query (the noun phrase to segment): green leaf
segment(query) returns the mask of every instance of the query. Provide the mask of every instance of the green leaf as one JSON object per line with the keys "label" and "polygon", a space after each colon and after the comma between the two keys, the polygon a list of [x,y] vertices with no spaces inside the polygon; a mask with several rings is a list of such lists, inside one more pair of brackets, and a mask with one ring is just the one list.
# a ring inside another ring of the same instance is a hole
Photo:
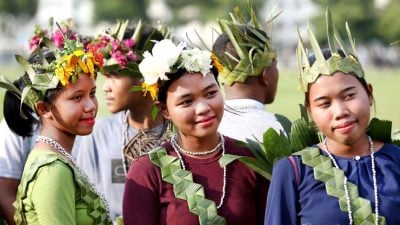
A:
{"label": "green leaf", "polygon": [[35,104],[39,99],[39,98],[36,92],[30,86],[26,86],[23,90],[21,94],[21,95],[20,114],[22,118],[27,119],[26,115],[23,112],[22,107],[23,103],[24,103],[30,107],[34,112],[35,110]]}
{"label": "green leaf", "polygon": [[157,107],[155,106],[157,105],[153,105],[151,109],[151,114],[153,121],[157,116],[159,111]]}
{"label": "green leaf", "polygon": [[287,117],[281,114],[275,114],[275,116],[280,124],[281,124],[284,129],[285,133],[286,131],[287,136],[291,137],[290,136],[290,135],[292,123]]}
{"label": "green leaf", "polygon": [[271,180],[272,174],[272,169],[273,165],[271,164],[266,164],[252,157],[248,157],[244,156],[238,159],[238,160],[246,165],[250,168],[264,177],[269,180]]}
{"label": "green leaf", "polygon": [[219,163],[221,167],[224,167],[228,165],[234,161],[244,156],[233,155],[231,154],[225,154],[219,159]]}
{"label": "green leaf", "polygon": [[369,124],[367,132],[370,135],[372,139],[378,140],[384,142],[391,142],[391,138],[392,122],[387,120],[380,120],[377,118],[372,118]]}
{"label": "green leaf", "polygon": [[319,143],[319,140],[318,133],[311,123],[308,123],[305,118],[302,118],[295,120],[292,125],[291,135],[290,139],[291,143],[291,145],[294,151],[298,151],[306,147],[310,146],[314,144]]}
{"label": "green leaf", "polygon": [[47,91],[45,90],[56,88],[59,82],[59,80],[57,76],[51,76],[51,78],[46,74],[40,74],[35,76],[32,82],[32,87],[36,89],[36,90]]}
{"label": "green leaf", "polygon": [[33,80],[36,74],[34,70],[31,66],[30,64],[23,56],[19,55],[15,55],[16,61],[21,65],[28,75],[31,81],[32,80]]}
{"label": "green leaf", "polygon": [[268,156],[268,154],[265,150],[263,143],[249,139],[246,139],[247,143],[243,143],[245,144],[245,147],[249,148],[253,154],[256,158],[267,163],[271,162],[271,161]]}
{"label": "green leaf", "polygon": [[131,86],[130,92],[141,91],[144,89],[140,86],[133,86],[132,88]]}
{"label": "green leaf", "polygon": [[222,167],[228,165],[233,162],[233,161],[238,160],[250,168],[264,177],[270,180],[271,178],[272,169],[272,165],[269,165],[259,161],[258,159],[252,157],[244,156],[233,155],[229,154],[225,154],[220,158],[219,162],[221,166]]}
{"label": "green leaf", "polygon": [[290,144],[287,138],[284,134],[278,134],[273,128],[269,128],[265,134],[264,132],[264,140],[263,140],[266,151],[267,152],[272,156],[272,163],[286,156],[288,156],[292,153],[292,149]]}
{"label": "green leaf", "polygon": [[0,75],[0,87],[5,89],[17,95],[18,96],[22,95],[21,94],[21,91],[14,85],[12,81],[7,78],[7,77]]}

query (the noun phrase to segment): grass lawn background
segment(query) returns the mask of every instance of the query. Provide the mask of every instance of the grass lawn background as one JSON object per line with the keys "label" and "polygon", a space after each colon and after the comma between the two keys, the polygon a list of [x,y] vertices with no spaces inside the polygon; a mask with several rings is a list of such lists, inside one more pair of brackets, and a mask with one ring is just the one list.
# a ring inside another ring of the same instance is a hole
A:
{"label": "grass lawn background", "polygon": [[[400,129],[400,101],[396,99],[400,96],[397,91],[400,89],[400,69],[387,69],[367,68],[366,71],[367,81],[373,84],[373,90],[375,101],[376,110],[372,112],[372,115],[381,119],[387,119],[393,121],[393,130]],[[277,113],[285,115],[292,120],[299,118],[300,114],[298,105],[304,102],[304,96],[302,92],[297,89],[298,83],[297,74],[295,70],[282,70],[281,68],[280,73],[277,96],[273,104],[267,106],[268,110]],[[101,118],[110,114],[103,103],[104,93],[102,87],[104,80],[104,76],[99,76],[97,86],[97,95],[99,106],[98,118]],[[0,67],[0,74],[8,76],[11,80],[23,73],[19,67],[4,67]],[[0,89],[0,119],[3,118],[3,105],[4,89]]]}

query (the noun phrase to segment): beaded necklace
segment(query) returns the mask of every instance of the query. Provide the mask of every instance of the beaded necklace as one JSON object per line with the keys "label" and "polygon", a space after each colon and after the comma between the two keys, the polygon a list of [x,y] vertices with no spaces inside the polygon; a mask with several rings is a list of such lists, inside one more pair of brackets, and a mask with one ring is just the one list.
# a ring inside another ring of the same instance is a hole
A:
{"label": "beaded necklace", "polygon": [[[379,225],[379,208],[377,184],[376,173],[375,165],[374,148],[372,140],[368,135],[368,137],[370,154],[371,158],[372,175],[373,183],[374,194],[375,208],[375,225]],[[349,221],[349,224],[351,225],[353,224],[353,220],[352,211],[349,192],[348,189],[347,178],[348,177],[344,176],[344,187],[347,205]],[[325,138],[323,142],[323,145],[329,157],[332,161],[335,167],[339,169],[340,169],[335,159],[332,154],[328,149],[327,144],[327,138]],[[358,158],[360,157],[355,157]]]}
{"label": "beaded necklace", "polygon": [[82,176],[85,181],[89,184],[92,189],[100,198],[104,204],[108,218],[111,218],[110,215],[109,205],[104,195],[97,190],[95,186],[89,179],[85,172],[82,170],[77,166],[76,165],[75,161],[71,155],[66,151],[64,147],[61,146],[58,142],[51,138],[45,136],[39,135],[36,140],[35,143],[40,142],[48,144],[56,149],[59,153],[65,157],[72,163]]}
{"label": "beaded necklace", "polygon": [[[182,156],[179,151],[184,148],[182,148],[174,139],[176,138],[171,138],[171,143],[173,148],[177,155],[183,170],[186,170],[186,167],[183,160]],[[217,209],[221,208],[224,202],[224,200],[226,193],[226,174],[227,170],[225,165],[223,168],[223,182],[222,193],[219,204],[218,203]],[[224,138],[220,133],[220,142],[217,146],[217,147],[220,146],[222,147],[222,156],[224,156],[225,152],[225,143]],[[190,151],[181,151],[184,152],[192,152]],[[219,148],[214,148],[217,149]]]}
{"label": "beaded necklace", "polygon": [[208,151],[202,152],[198,152],[188,151],[184,149],[178,144],[177,139],[177,135],[175,134],[171,139],[172,146],[173,144],[179,151],[189,155],[197,156],[201,156],[210,154],[216,152],[222,144],[223,137],[221,135],[220,141],[214,148]]}

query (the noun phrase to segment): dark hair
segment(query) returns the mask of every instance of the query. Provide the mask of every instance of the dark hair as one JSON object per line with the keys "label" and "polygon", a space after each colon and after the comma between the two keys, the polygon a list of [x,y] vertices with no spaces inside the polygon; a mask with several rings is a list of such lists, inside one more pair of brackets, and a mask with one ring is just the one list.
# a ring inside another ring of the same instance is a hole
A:
{"label": "dark hair", "polygon": [[[230,54],[235,57],[238,57],[236,50],[232,44],[227,33],[224,32],[217,38],[213,45],[213,52],[220,58],[225,61],[230,63],[233,66],[237,64],[237,62],[229,58],[225,53],[226,51]],[[256,34],[252,30],[245,26],[242,25],[238,27],[242,33],[247,34],[243,36],[249,36],[243,38],[243,41],[249,43],[253,41],[254,39],[260,42],[264,41]],[[267,39],[270,39],[266,32],[262,30],[255,28],[254,29]],[[246,49],[250,51],[251,47],[247,45]]]}
{"label": "dark hair", "polygon": [[[154,42],[150,40],[153,40],[158,41],[163,39],[164,38],[161,32],[150,25],[144,24],[142,28],[141,36],[139,42],[134,45],[134,49],[141,51],[151,50],[154,45]],[[123,38],[124,40],[132,37],[133,34],[137,27],[136,24],[133,28],[128,28],[125,30]]]}
{"label": "dark hair", "polygon": [[[356,79],[360,82],[367,93],[367,94],[373,98],[372,94],[369,89],[368,86],[368,84],[364,78],[361,78],[353,74]],[[331,50],[327,48],[323,49],[322,50],[323,55],[326,60],[330,58],[332,55]],[[308,84],[308,87],[306,92],[305,93],[305,97],[304,102],[305,106],[309,106],[310,102],[309,101],[309,89],[311,84]],[[315,63],[316,59],[314,54],[312,53],[308,56],[308,60],[311,66]],[[345,58],[346,56],[342,50],[340,49],[337,50],[341,58]]]}
{"label": "dark hair", "polygon": [[[164,104],[166,103],[167,96],[167,92],[172,83],[177,80],[181,77],[187,72],[184,68],[180,68],[174,73],[168,73],[167,75],[169,79],[170,80],[164,81],[160,84],[158,94],[158,101]],[[213,75],[216,81],[217,81],[217,77],[218,75],[217,69],[213,66],[211,70],[211,72]]]}
{"label": "dark hair", "polygon": [[[21,108],[21,101],[20,97],[17,97],[16,94],[10,91],[6,91],[3,103],[3,112],[5,120],[12,131],[21,136],[24,137],[32,136],[33,132],[33,129],[38,122],[36,118],[33,114],[34,112],[29,106],[23,103]],[[30,80],[27,73],[24,74],[24,75],[18,78],[13,82],[16,87],[22,92],[26,86],[26,82]],[[48,90],[45,95],[44,102],[52,102],[53,100],[58,94],[61,87],[60,84],[57,88]],[[34,53],[28,60],[29,63],[36,64],[41,64],[42,62],[41,56],[37,53]],[[46,49],[42,51],[43,56],[45,57],[48,62],[54,61],[55,58],[52,52]],[[24,114],[28,118],[23,118],[21,115],[20,108]],[[40,72],[38,68],[35,72]]]}

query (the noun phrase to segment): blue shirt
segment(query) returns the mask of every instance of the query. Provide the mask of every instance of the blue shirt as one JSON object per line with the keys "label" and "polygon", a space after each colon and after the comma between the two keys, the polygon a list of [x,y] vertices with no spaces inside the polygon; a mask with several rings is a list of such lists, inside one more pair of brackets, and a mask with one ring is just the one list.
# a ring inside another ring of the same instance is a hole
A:
{"label": "blue shirt", "polygon": [[[349,224],[348,213],[340,210],[337,198],[327,194],[325,187],[325,183],[314,179],[314,175],[313,168],[302,163],[300,156],[294,156],[299,175],[299,183],[297,183],[293,166],[288,158],[278,161],[274,167],[271,184],[268,195],[265,222],[266,225],[318,225],[322,224],[327,225]],[[375,158],[375,163],[379,204],[379,215],[386,217],[386,225],[400,225],[400,147],[389,144],[384,144],[382,148],[374,154]],[[357,160],[349,158],[334,156],[340,168],[344,171],[348,181],[357,185],[360,197],[366,198],[371,201],[372,212],[375,212],[375,206],[371,162],[371,156],[364,156]],[[327,154],[321,151],[323,155]]]}

